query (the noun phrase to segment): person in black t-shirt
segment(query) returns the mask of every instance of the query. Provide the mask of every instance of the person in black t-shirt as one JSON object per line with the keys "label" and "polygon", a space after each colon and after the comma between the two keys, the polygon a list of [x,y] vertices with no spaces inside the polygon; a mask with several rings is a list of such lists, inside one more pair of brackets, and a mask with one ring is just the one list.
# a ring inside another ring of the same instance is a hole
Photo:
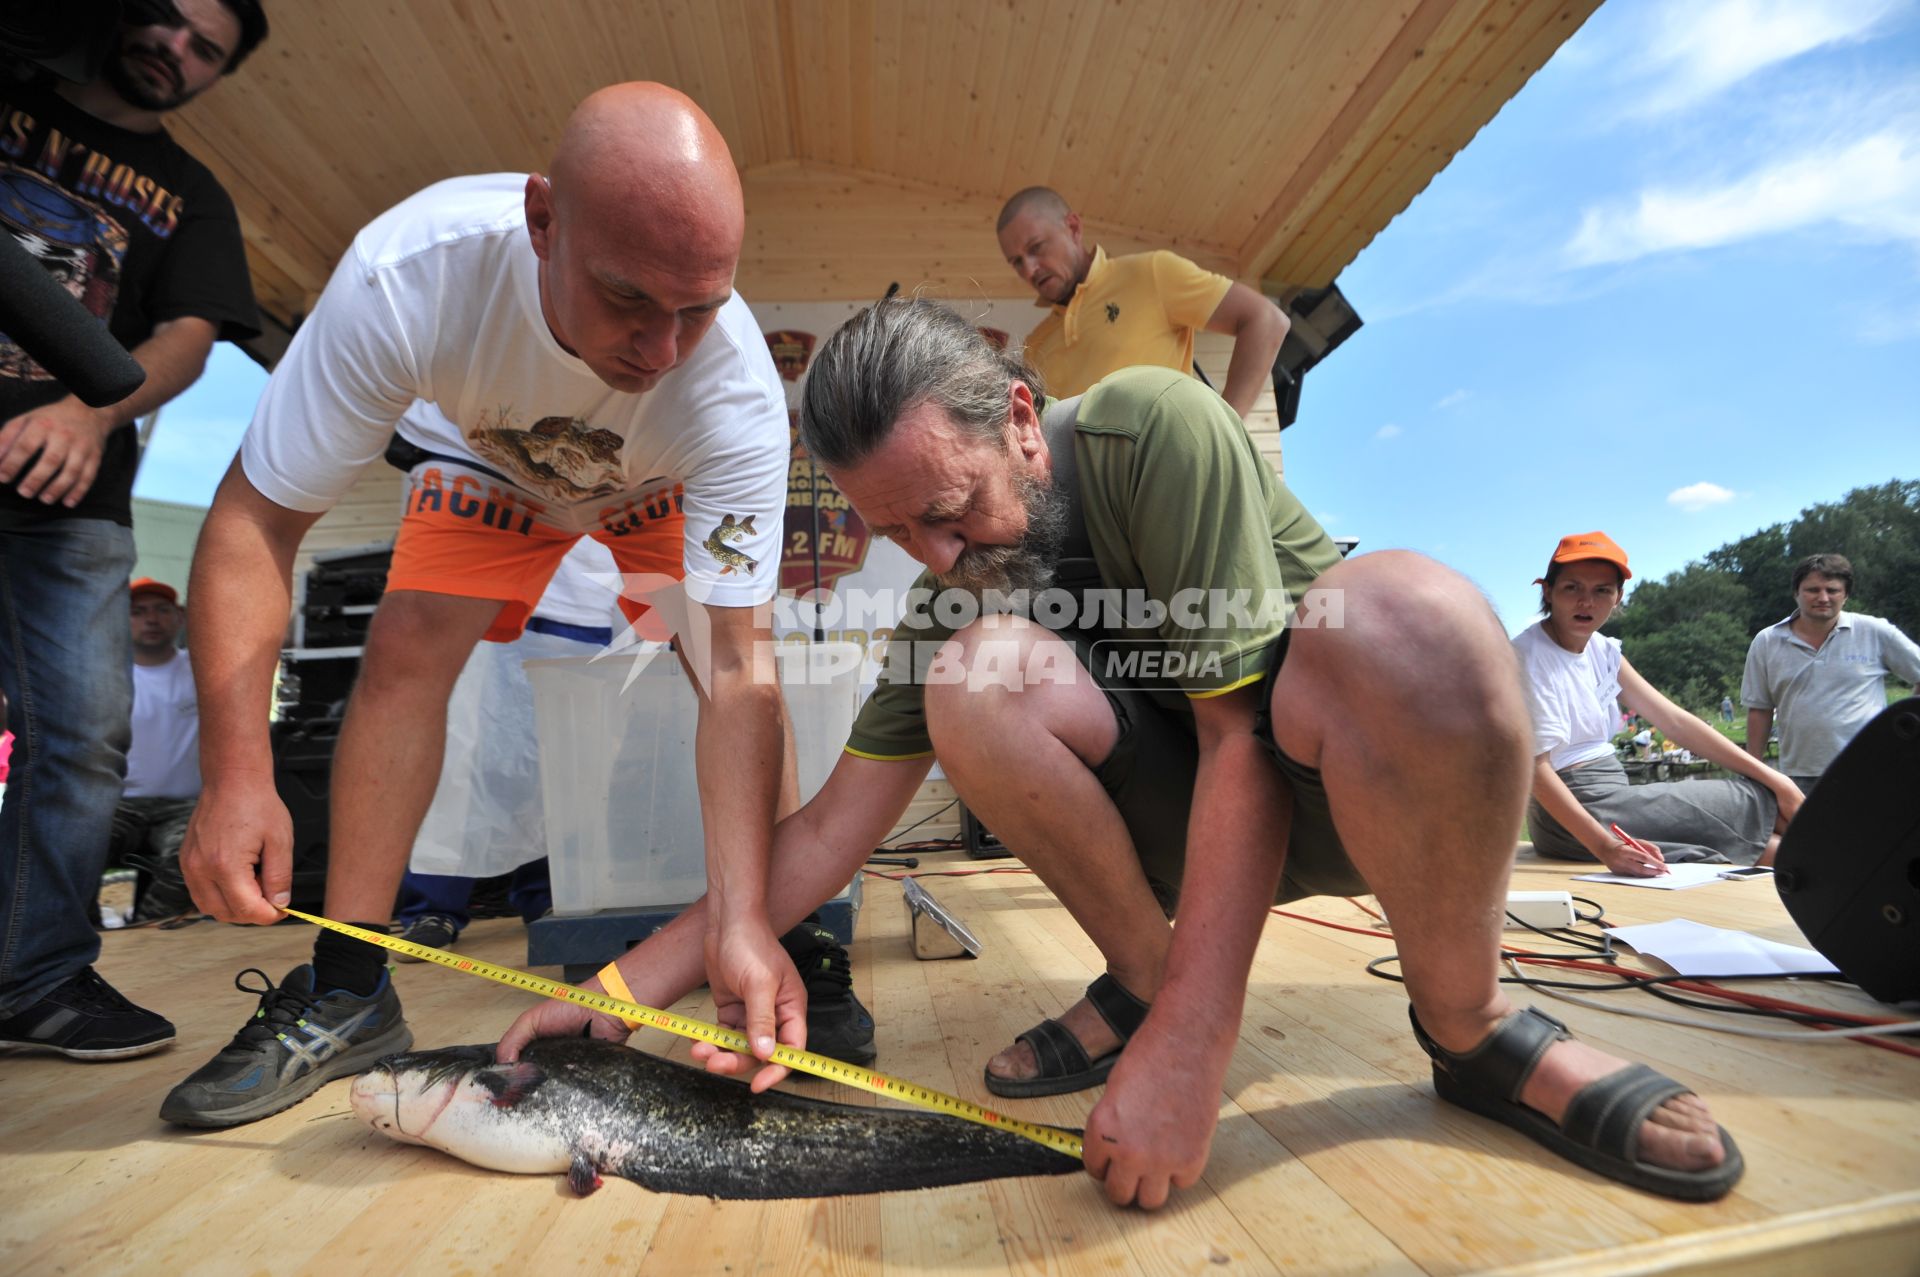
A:
{"label": "person in black t-shirt", "polygon": [[11,706],[8,724],[20,741],[0,819],[0,1046],[51,1051],[81,1059],[120,1058],[159,1049],[175,1037],[169,1021],[126,1000],[94,971],[96,899],[124,769],[131,707],[130,650],[125,593],[134,558],[129,497],[138,457],[133,424],[197,380],[215,338],[242,339],[257,332],[257,319],[236,214],[216,179],[165,133],[161,117],[231,73],[267,33],[258,0],[143,0],[137,19],[125,23],[100,75],[86,84],[0,84],[0,223],[133,353],[148,375],[140,390],[106,409],[87,407],[10,339],[0,334],[0,614],[0,684]]}

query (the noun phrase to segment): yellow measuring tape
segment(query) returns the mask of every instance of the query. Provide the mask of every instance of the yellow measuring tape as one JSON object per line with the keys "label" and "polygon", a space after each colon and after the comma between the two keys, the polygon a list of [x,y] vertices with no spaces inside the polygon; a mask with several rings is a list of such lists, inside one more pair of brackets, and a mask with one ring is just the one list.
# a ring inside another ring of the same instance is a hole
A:
{"label": "yellow measuring tape", "polygon": [[[667,1031],[678,1036],[707,1042],[744,1055],[752,1054],[746,1036],[740,1032],[563,983],[291,909],[282,911],[323,928],[422,960]],[[1083,1156],[1082,1137],[1063,1129],[1010,1117],[941,1091],[816,1054],[778,1044],[771,1058],[773,1063],[986,1126],[1014,1133],[1078,1159]]]}

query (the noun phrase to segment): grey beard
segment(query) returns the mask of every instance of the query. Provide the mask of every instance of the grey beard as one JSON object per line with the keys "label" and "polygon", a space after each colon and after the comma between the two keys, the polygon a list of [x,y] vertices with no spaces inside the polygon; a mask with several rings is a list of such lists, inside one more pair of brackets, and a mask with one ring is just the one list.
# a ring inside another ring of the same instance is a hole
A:
{"label": "grey beard", "polygon": [[963,552],[949,571],[934,578],[942,587],[963,589],[978,593],[993,589],[1008,593],[1025,590],[1034,597],[1051,586],[1066,537],[1070,506],[1066,491],[1022,473],[1013,480],[1026,512],[1027,532],[1014,545],[976,547]]}

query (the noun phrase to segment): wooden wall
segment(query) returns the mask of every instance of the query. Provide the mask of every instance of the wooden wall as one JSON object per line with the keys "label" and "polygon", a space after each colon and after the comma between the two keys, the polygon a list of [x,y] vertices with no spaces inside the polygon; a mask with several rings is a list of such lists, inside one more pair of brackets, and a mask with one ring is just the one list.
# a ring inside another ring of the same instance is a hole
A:
{"label": "wooden wall", "polygon": [[[995,227],[1002,199],[964,196],[931,185],[874,176],[815,162],[788,162],[746,174],[747,232],[737,286],[750,301],[876,299],[896,280],[908,291],[922,286],[945,298],[1031,296],[999,252]],[[1233,259],[1203,242],[1151,235],[1098,217],[1088,217],[1086,236],[1115,255],[1153,248],[1172,248],[1210,269],[1231,275],[1237,270]]]}
{"label": "wooden wall", "polygon": [[[1261,389],[1246,424],[1260,451],[1278,475],[1284,478],[1282,458],[1282,436],[1273,389],[1270,379]],[[1216,389],[1224,386],[1234,341],[1230,336],[1200,331],[1195,339],[1195,363],[1206,375]]]}
{"label": "wooden wall", "polygon": [[[713,0],[567,0],[563,3],[477,3],[473,0],[331,0],[275,8],[273,37],[236,75],[177,114],[171,130],[228,187],[239,211],[263,306],[285,323],[300,311],[356,229],[407,194],[456,173],[543,170],[572,105],[597,86],[640,77],[676,85],[705,106],[747,177],[783,187],[797,164],[894,184],[938,205],[994,204],[1030,183],[1052,184],[1078,207],[1155,243],[1227,263],[1226,274],[1264,279],[1271,290],[1327,284],[1447,163],[1577,28],[1599,0],[1188,0]],[[901,277],[917,259],[958,270],[981,248],[913,242],[869,273],[872,244],[858,237],[861,205],[824,193],[833,217],[765,218],[741,278],[765,298],[867,295],[872,276]]]}

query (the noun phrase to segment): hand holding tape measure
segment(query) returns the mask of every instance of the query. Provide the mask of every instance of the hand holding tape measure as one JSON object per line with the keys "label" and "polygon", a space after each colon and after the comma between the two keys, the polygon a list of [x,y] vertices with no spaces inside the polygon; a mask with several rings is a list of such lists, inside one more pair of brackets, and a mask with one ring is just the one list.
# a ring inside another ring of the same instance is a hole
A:
{"label": "hand holding tape measure", "polygon": [[[746,1037],[738,1031],[548,979],[289,908],[282,912],[327,929],[409,956],[618,1017],[636,1027],[645,1025],[743,1054],[752,1054]],[[781,1045],[774,1050],[771,1060],[787,1067],[958,1118],[1014,1133],[1076,1158],[1082,1157],[1082,1137],[1068,1130],[1013,1118],[954,1096],[862,1067]]]}

